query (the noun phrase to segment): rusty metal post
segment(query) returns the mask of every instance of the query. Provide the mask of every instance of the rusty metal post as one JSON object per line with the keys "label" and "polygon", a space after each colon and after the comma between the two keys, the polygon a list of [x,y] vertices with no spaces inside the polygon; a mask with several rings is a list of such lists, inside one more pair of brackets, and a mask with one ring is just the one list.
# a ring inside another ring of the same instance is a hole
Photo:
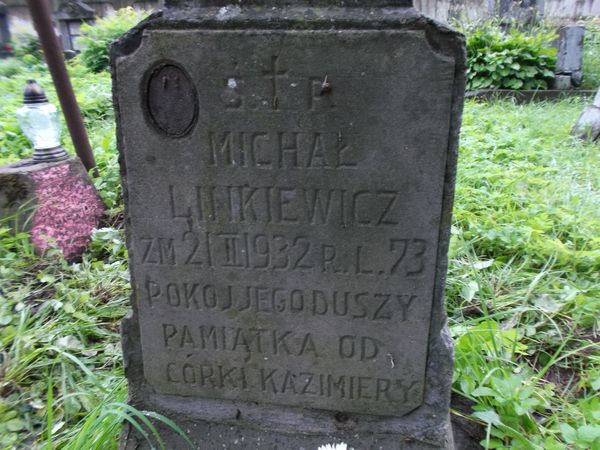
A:
{"label": "rusty metal post", "polygon": [[80,110],[76,100],[66,67],[61,47],[53,28],[48,0],[27,0],[27,4],[44,53],[45,59],[50,71],[70,134],[77,154],[88,171],[93,169],[93,174],[97,176],[96,164],[84,125]]}

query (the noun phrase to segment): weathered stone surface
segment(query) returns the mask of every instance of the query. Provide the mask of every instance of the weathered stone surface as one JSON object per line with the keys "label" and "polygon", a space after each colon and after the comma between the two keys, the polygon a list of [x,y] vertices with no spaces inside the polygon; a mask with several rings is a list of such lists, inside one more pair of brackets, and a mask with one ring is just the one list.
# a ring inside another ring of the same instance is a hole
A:
{"label": "weathered stone surface", "polygon": [[559,28],[559,36],[557,44],[557,54],[556,73],[570,73],[581,70],[582,66],[583,52],[583,43],[585,31],[585,27],[581,25],[572,24]]}
{"label": "weathered stone surface", "polygon": [[[350,8],[358,6],[378,8],[381,7],[413,7],[413,0],[239,0],[235,2],[228,0],[165,0],[165,7],[169,10],[173,11],[197,8],[204,8],[218,6],[263,6],[271,7],[294,6],[327,7],[332,7],[337,6],[346,8]],[[277,14],[282,18],[285,16]]]}
{"label": "weathered stone surface", "polygon": [[571,88],[572,87],[571,82],[571,76],[569,75],[555,75],[553,88],[559,90],[566,90]]}
{"label": "weathered stone surface", "polygon": [[0,167],[0,218],[11,218],[15,230],[28,230],[35,248],[40,254],[56,247],[62,251],[66,259],[72,261],[78,259],[87,246],[93,229],[97,227],[104,210],[102,203],[90,180],[79,158],[74,157],[64,161],[34,164],[30,159]]}
{"label": "weathered stone surface", "polygon": [[74,56],[76,51],[81,50],[80,45],[77,40],[81,33],[80,30],[81,25],[85,23],[93,23],[96,15],[95,9],[82,1],[78,0],[62,0],[59,5],[56,11],[53,15],[59,29],[59,34],[64,51],[69,56]]}
{"label": "weathered stone surface", "polygon": [[464,77],[464,50],[461,36],[405,8],[305,8],[223,7],[216,1],[204,9],[192,2],[178,3],[166,18],[155,16],[120,41],[113,49],[114,92],[126,203],[134,311],[124,324],[124,354],[132,404],[171,415],[191,434],[197,448],[299,448],[339,438],[359,448],[450,448],[448,414],[452,361],[451,343],[444,330],[443,291]]}
{"label": "weathered stone surface", "polygon": [[573,135],[583,140],[592,141],[596,140],[600,135],[600,107],[594,106],[589,106],[584,108],[584,110],[578,120],[572,131]]}
{"label": "weathered stone surface", "polygon": [[574,136],[580,139],[592,142],[596,140],[600,137],[600,88],[598,90],[591,106],[585,107],[577,122],[574,126],[571,133]]}
{"label": "weathered stone surface", "polygon": [[[555,71],[557,75],[556,85],[556,89],[567,89],[571,87],[571,83],[575,86],[579,86],[583,79],[582,63],[583,61],[583,47],[585,27],[580,25],[571,24],[559,28],[559,37],[555,43],[557,50],[557,59]],[[562,82],[558,79],[562,77],[570,77],[568,85],[566,87],[566,80]]]}

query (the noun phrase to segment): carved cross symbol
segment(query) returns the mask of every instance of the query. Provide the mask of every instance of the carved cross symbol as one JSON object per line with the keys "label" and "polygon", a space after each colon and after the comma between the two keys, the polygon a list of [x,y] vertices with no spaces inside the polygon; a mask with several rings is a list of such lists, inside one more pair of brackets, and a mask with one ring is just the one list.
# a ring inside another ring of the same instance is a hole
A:
{"label": "carved cross symbol", "polygon": [[263,72],[264,77],[270,79],[272,87],[272,109],[278,109],[278,78],[287,78],[288,71],[279,69],[279,56],[271,56],[271,66],[269,70]]}

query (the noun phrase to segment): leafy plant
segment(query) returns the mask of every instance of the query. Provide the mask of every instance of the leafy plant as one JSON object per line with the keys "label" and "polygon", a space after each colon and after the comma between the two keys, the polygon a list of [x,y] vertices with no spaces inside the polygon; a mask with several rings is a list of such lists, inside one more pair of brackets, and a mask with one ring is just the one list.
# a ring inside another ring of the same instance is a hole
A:
{"label": "leafy plant", "polygon": [[454,390],[474,402],[472,419],[484,426],[486,434],[480,444],[487,449],[575,450],[600,449],[600,346],[595,342],[600,322],[600,200],[598,195],[600,155],[594,145],[577,142],[569,134],[571,124],[576,120],[584,103],[576,98],[559,102],[516,105],[509,101],[467,102],[463,118],[456,198],[446,293],[450,326],[456,349]]}
{"label": "leafy plant", "polygon": [[467,89],[471,90],[492,88],[501,89],[547,89],[554,78],[554,68],[556,64],[556,50],[551,46],[551,42],[556,38],[555,34],[541,31],[530,35],[515,28],[505,31],[493,23],[487,23],[482,26],[466,31],[467,37]]}
{"label": "leafy plant", "polygon": [[150,12],[144,11],[139,11],[130,7],[118,10],[114,15],[99,19],[93,24],[83,24],[81,27],[82,36],[79,38],[82,45],[86,46],[80,55],[81,60],[86,67],[93,72],[100,72],[108,69],[109,61],[109,48],[110,44],[143,19]]}
{"label": "leafy plant", "polygon": [[583,62],[582,66],[584,75],[583,82],[581,88],[593,90],[600,88],[600,16],[586,21],[585,26]]}
{"label": "leafy plant", "polygon": [[[49,449],[59,446],[64,450],[79,450],[85,448],[91,450],[97,450],[116,449],[123,423],[127,422],[147,441],[151,448],[157,448],[155,442],[161,450],[167,449],[154,423],[160,422],[172,429],[181,437],[181,441],[186,443],[191,450],[194,446],[186,434],[173,422],[163,415],[148,411],[141,411],[125,403],[127,395],[125,379],[116,378],[112,381],[115,386],[91,411],[83,417],[76,427],[66,433],[62,433],[58,438],[53,436],[53,430],[57,428],[57,424],[53,419],[53,402],[52,383],[48,386],[46,438]],[[78,395],[85,396],[85,392]]]}
{"label": "leafy plant", "polygon": [[15,59],[12,58],[4,60],[0,60],[0,77],[6,77],[8,78],[14,76],[23,70],[23,64],[19,61]]}
{"label": "leafy plant", "polygon": [[43,61],[43,54],[40,42],[38,37],[36,34],[22,33],[15,36],[14,41],[15,46],[14,51],[14,56],[18,59],[26,63],[37,63]]}

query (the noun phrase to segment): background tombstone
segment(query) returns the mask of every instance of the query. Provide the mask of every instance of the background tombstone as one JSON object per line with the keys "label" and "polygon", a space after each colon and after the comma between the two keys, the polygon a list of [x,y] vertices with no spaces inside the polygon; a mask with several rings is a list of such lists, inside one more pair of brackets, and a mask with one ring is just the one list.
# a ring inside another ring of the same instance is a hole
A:
{"label": "background tombstone", "polygon": [[0,58],[9,56],[12,52],[11,41],[11,37],[9,25],[8,10],[6,3],[0,2]]}
{"label": "background tombstone", "polygon": [[94,9],[82,1],[74,0],[68,0],[62,2],[54,15],[60,34],[61,41],[64,51],[72,51],[76,52],[81,50],[77,42],[77,38],[81,35],[80,28],[83,23],[94,23],[95,13]]}
{"label": "background tombstone", "polygon": [[577,24],[570,24],[561,27],[558,31],[559,36],[554,45],[557,49],[557,59],[555,71],[556,77],[555,89],[568,89],[574,86],[579,86],[583,79],[582,63],[583,61],[583,50],[585,27]]}
{"label": "background tombstone", "polygon": [[[257,0],[234,6],[215,0],[169,2],[165,13],[151,16],[112,47],[113,85],[127,214],[133,312],[123,323],[124,360],[132,405],[171,416],[191,437],[197,448],[314,448],[324,443],[344,441],[354,448],[417,449],[454,448],[448,417],[452,372],[452,345],[446,329],[443,296],[460,119],[465,81],[464,41],[462,36],[412,10],[410,0],[296,1]],[[125,448],[145,448],[144,440],[128,427],[124,432]],[[186,448],[181,440],[167,429],[160,428],[170,448]]]}

